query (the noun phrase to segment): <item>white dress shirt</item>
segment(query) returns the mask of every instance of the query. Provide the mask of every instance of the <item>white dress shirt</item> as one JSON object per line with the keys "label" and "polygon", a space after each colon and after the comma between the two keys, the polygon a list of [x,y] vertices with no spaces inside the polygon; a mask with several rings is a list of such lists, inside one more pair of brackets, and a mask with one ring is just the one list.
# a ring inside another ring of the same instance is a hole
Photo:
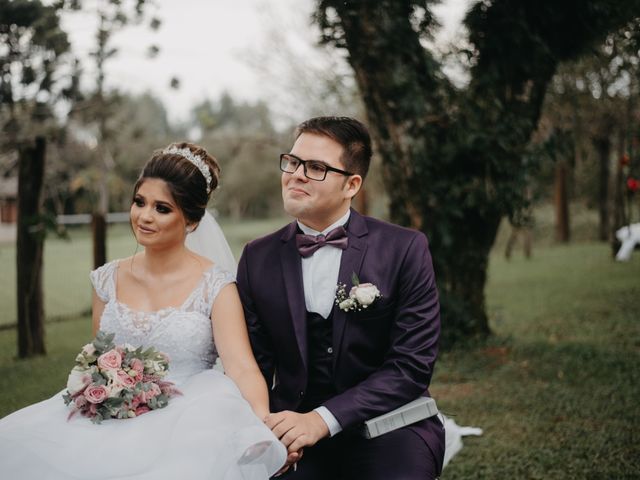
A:
{"label": "white dress shirt", "polygon": [[[331,245],[327,245],[317,249],[313,255],[301,259],[305,304],[308,311],[318,313],[324,318],[328,317],[333,307],[338,279],[341,258],[343,250]],[[332,230],[347,223],[350,216],[350,209],[344,216],[321,232],[313,229],[298,221],[298,225],[304,234],[316,236],[321,234],[325,235]]]}
{"label": "white dress shirt", "polygon": [[[320,314],[323,318],[327,318],[330,314],[335,301],[335,296],[341,260],[343,250],[331,245],[326,245],[317,250],[309,257],[301,259],[305,303],[307,311]],[[332,413],[324,405],[313,410],[321,416],[327,425],[332,437],[343,429]],[[325,235],[333,229],[346,224],[350,216],[350,209],[346,214],[333,224],[320,232],[305,225],[298,220],[298,225],[304,234],[317,236],[321,234]]]}

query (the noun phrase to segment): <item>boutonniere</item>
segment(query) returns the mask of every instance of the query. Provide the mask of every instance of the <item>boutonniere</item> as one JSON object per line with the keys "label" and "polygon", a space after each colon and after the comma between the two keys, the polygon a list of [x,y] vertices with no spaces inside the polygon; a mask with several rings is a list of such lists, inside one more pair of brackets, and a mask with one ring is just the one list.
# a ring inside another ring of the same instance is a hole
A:
{"label": "boutonniere", "polygon": [[382,296],[378,288],[373,283],[360,283],[358,276],[354,272],[352,275],[352,282],[353,286],[347,295],[346,284],[338,283],[336,293],[335,303],[342,310],[346,312],[351,311],[360,311],[367,308],[370,305],[378,298]]}

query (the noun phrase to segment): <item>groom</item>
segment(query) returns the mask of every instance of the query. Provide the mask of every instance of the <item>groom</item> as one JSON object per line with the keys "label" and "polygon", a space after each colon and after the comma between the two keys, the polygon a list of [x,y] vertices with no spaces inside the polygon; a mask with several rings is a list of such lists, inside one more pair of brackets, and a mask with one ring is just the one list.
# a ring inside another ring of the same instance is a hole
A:
{"label": "groom", "polygon": [[[359,431],[364,421],[388,412],[421,396],[427,396],[436,356],[440,328],[438,296],[426,237],[421,233],[360,215],[350,208],[353,197],[357,194],[368,171],[372,151],[369,133],[362,123],[347,117],[316,117],[299,125],[291,152],[280,156],[281,181],[284,210],[297,220],[276,232],[248,243],[239,262],[237,281],[256,358],[270,388],[271,414],[264,421],[288,448],[292,458],[304,447],[302,459],[281,478],[302,479],[433,479],[441,472],[444,450],[444,429],[436,416],[371,439],[364,439]],[[363,298],[361,308],[349,310],[336,304],[336,285],[345,283],[347,295],[355,282],[374,284],[382,296]]]}

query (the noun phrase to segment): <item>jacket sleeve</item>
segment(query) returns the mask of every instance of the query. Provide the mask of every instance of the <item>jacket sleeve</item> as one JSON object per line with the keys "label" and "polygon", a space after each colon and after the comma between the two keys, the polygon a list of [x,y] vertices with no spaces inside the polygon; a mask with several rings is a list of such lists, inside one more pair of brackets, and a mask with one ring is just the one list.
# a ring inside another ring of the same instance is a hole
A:
{"label": "jacket sleeve", "polygon": [[268,388],[271,389],[275,370],[275,364],[271,339],[267,333],[256,309],[251,287],[251,278],[249,270],[249,247],[247,244],[243,251],[238,264],[237,283],[240,298],[242,303],[250,341],[252,349],[259,367],[267,383]]}
{"label": "jacket sleeve", "polygon": [[360,383],[333,397],[323,404],[333,414],[344,429],[395,409],[425,394],[430,382],[438,350],[438,342],[440,330],[440,322],[438,296],[433,268],[426,237],[421,233],[416,233],[409,244],[398,271],[397,303],[391,320],[389,348],[380,367]]}

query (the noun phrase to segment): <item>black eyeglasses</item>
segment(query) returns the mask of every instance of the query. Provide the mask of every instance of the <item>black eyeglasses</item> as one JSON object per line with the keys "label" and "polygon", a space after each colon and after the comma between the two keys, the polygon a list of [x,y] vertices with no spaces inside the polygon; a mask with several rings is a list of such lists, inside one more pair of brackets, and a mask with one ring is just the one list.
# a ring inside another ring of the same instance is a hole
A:
{"label": "black eyeglasses", "polygon": [[349,172],[332,167],[321,161],[315,160],[303,160],[292,154],[287,154],[285,153],[280,155],[280,168],[282,172],[293,174],[301,164],[303,167],[304,175],[311,180],[319,181],[323,181],[326,177],[328,171],[332,171],[347,176],[355,175]]}

